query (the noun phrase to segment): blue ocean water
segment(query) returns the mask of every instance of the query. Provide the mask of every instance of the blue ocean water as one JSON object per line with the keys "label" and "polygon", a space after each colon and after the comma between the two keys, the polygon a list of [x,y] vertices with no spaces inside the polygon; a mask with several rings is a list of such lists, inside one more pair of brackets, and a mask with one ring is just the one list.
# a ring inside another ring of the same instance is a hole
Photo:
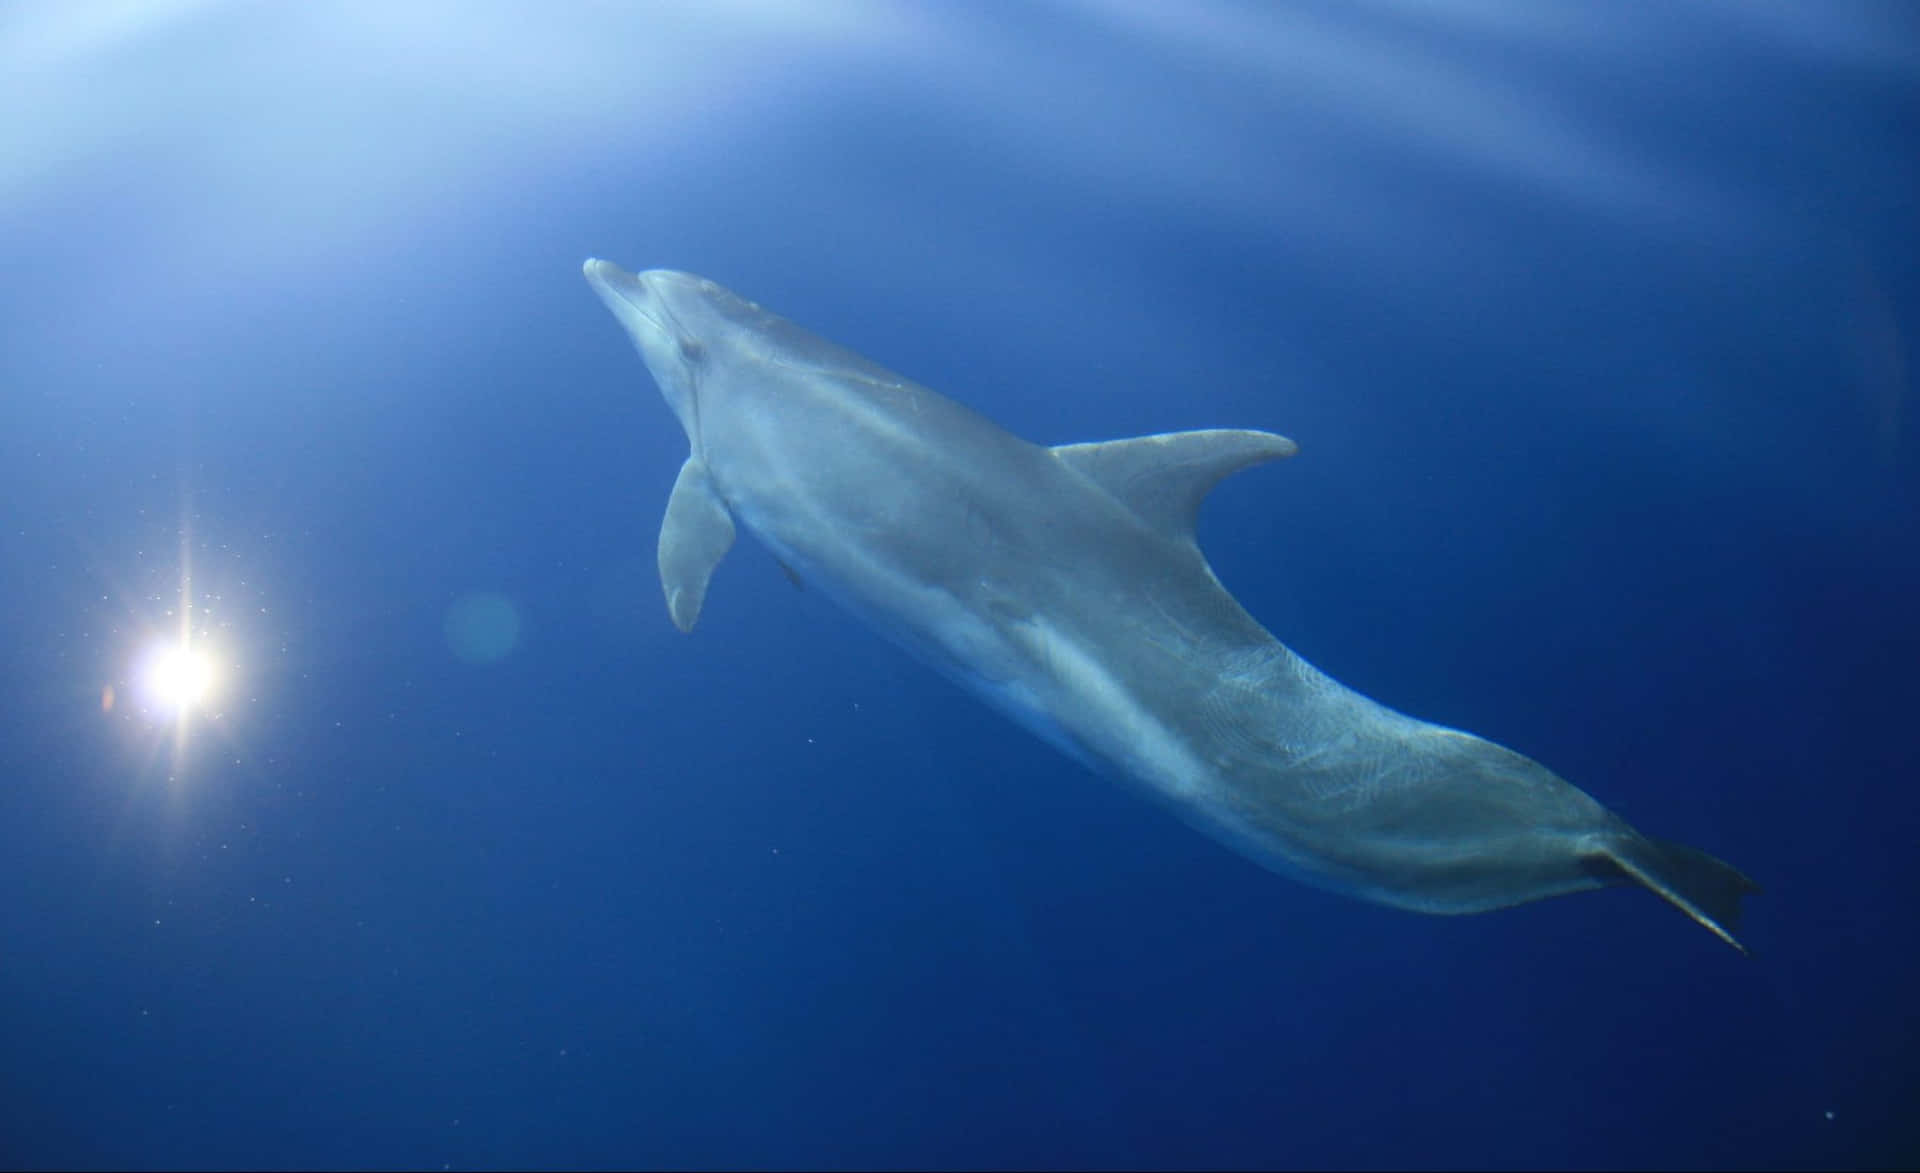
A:
{"label": "blue ocean water", "polygon": [[[1912,390],[1920,296],[1920,30],[1909,5],[1858,0],[1445,0],[606,4],[15,0],[0,16],[0,818],[0,1164],[9,1167],[1911,1167],[1920,1159],[1915,662],[1920,659],[1920,482]],[[745,540],[721,568],[694,635],[671,628],[653,569],[654,533],[686,443],[626,341],[578,276],[585,256],[699,271],[1044,443],[1223,425],[1283,431],[1302,454],[1227,481],[1202,512],[1201,542],[1224,583],[1289,646],[1368,696],[1534,755],[1647,831],[1713,851],[1756,877],[1740,956],[1642,892],[1589,893],[1473,918],[1429,919],[1319,893],[1259,869],[1051,751],[876,638]],[[210,664],[200,699],[177,710],[152,689],[152,656],[184,633]]]}

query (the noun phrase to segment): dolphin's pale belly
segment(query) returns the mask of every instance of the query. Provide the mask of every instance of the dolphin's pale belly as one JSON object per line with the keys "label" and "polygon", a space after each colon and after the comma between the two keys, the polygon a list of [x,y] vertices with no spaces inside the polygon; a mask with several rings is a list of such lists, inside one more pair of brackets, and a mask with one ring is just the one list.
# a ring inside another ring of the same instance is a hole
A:
{"label": "dolphin's pale belly", "polygon": [[661,270],[635,275],[589,260],[587,278],[630,335],[690,439],[660,533],[660,570],[672,621],[686,631],[699,619],[710,577],[743,523],[784,562],[887,636],[1066,753],[1165,802],[1185,821],[1262,863],[1334,890],[1423,912],[1476,912],[1587,888],[1637,882],[1729,942],[1751,880],[1704,852],[1647,838],[1535,761],[1483,739],[1409,718],[1346,689],[1292,654],[1251,618],[1215,579],[1194,541],[1193,518],[1210,487],[1234,471],[1293,455],[1294,443],[1271,433],[1215,429],[1046,448],[1023,441],[962,406],[811,334],[702,278]]}
{"label": "dolphin's pale belly", "polygon": [[[929,584],[913,566],[895,564],[887,555],[911,534],[937,529],[939,520],[895,510],[893,525],[860,527],[862,541],[847,542],[848,519],[810,517],[797,525],[790,510],[735,506],[736,515],[779,559],[879,633],[1059,750],[1169,806],[1183,821],[1273,869],[1337,891],[1434,911],[1468,911],[1416,890],[1420,876],[1394,874],[1404,863],[1388,850],[1359,870],[1351,863],[1367,843],[1336,817],[1355,791],[1365,791],[1363,740],[1382,728],[1398,734],[1409,721],[1324,677],[1260,630],[1255,655],[1243,645],[1233,654],[1202,640],[1132,592],[1120,591],[1115,607],[1132,645],[1179,649],[1151,689],[1130,680],[1137,658],[1110,658],[1099,626],[1078,625],[1079,609],[1052,607],[1044,589],[1031,598],[982,587],[976,575],[959,591]],[[1257,684],[1267,696],[1298,694],[1258,738],[1236,737],[1206,695],[1217,688],[1221,671],[1192,669],[1210,661],[1260,664]],[[1343,845],[1345,864],[1332,864],[1315,846],[1328,832]],[[1189,589],[1219,593],[1218,607],[1233,608],[1230,597],[1206,575]],[[1595,887],[1598,881],[1575,875],[1575,887]],[[1259,755],[1251,771],[1245,762],[1249,748]],[[1338,729],[1330,740],[1316,740],[1325,729]],[[1281,758],[1299,761],[1290,771]]]}

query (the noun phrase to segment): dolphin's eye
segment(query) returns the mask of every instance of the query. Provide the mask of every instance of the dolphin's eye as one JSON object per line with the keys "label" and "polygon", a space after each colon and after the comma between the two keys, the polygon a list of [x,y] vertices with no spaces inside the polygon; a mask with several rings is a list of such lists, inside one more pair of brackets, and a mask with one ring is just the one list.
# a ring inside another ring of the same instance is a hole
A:
{"label": "dolphin's eye", "polygon": [[707,349],[698,340],[682,337],[678,343],[679,353],[684,362],[691,364],[696,364],[703,360]]}

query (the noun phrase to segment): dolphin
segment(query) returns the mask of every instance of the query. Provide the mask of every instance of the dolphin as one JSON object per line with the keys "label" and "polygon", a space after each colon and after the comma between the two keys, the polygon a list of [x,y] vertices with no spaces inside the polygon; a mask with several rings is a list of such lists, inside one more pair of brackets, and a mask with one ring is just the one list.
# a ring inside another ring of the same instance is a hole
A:
{"label": "dolphin", "polygon": [[1195,515],[1205,495],[1228,473],[1295,455],[1294,441],[1269,432],[1220,428],[1043,448],[1013,435],[972,410],[817,336],[702,277],[664,269],[631,274],[604,260],[586,260],[585,278],[630,337],[689,441],[659,535],[658,560],[669,616],[682,632],[695,627],[713,573],[744,524],[795,575],[812,582],[892,640],[1074,758],[1157,799],[1188,824],[1271,869],[1323,888],[1421,913],[1470,914],[1582,890],[1637,883],[1735,948],[1741,900],[1756,885],[1739,871],[1702,851],[1644,836],[1587,794],[1527,757],[1488,740],[1405,716],[1334,681],[1271,636],[1220,584],[1195,542]]}

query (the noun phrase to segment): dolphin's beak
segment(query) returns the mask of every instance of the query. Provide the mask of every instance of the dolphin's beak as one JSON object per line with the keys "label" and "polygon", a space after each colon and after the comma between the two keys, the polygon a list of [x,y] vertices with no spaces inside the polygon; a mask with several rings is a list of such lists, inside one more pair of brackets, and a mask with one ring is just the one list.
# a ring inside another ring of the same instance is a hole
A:
{"label": "dolphin's beak", "polygon": [[654,364],[671,354],[678,331],[677,325],[662,299],[645,276],[628,272],[610,262],[591,257],[583,264],[583,274],[600,299],[626,330],[657,377],[662,371]]}
{"label": "dolphin's beak", "polygon": [[658,314],[647,312],[656,305],[656,300],[641,278],[620,268],[613,263],[595,258],[584,261],[583,272],[589,283],[611,311],[624,321],[629,312],[639,312],[648,317],[657,319]]}
{"label": "dolphin's beak", "polygon": [[632,274],[607,261],[591,257],[582,264],[584,277],[631,339],[662,394],[692,439],[697,433],[693,403],[693,380],[683,351],[684,331],[669,309],[653,274]]}

